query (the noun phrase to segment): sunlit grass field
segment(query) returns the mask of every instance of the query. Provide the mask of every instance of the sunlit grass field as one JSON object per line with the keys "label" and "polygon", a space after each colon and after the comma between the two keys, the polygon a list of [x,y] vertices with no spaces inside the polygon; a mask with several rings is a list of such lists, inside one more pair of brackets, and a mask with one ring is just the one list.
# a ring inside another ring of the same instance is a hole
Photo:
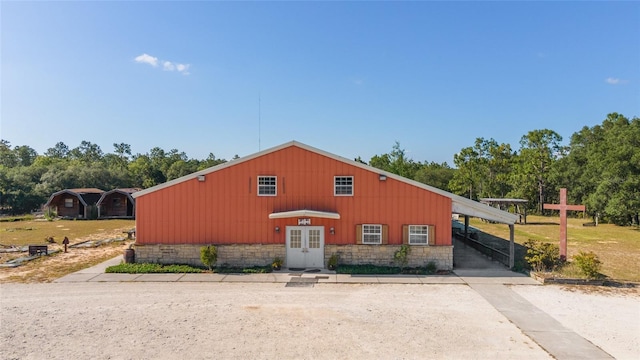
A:
{"label": "sunlit grass field", "polygon": [[[580,251],[592,251],[602,260],[602,273],[612,279],[626,281],[640,282],[640,229],[636,227],[623,227],[610,224],[600,224],[596,227],[587,227],[582,225],[591,221],[591,219],[569,218],[567,228],[568,260]],[[559,217],[529,216],[527,218],[528,225],[515,224],[515,242],[521,244],[530,239],[559,243]],[[509,229],[507,225],[488,223],[473,217],[470,221],[470,225],[488,233],[509,240]]]}
{"label": "sunlit grass field", "polygon": [[[21,246],[33,244],[46,244],[45,238],[53,237],[57,243],[61,243],[64,237],[68,237],[71,244],[78,242],[77,239],[81,239],[99,233],[111,233],[120,230],[127,230],[135,227],[135,220],[69,220],[47,221],[33,220],[30,221],[0,222],[0,244],[7,246]],[[119,236],[126,236],[126,234],[119,234]]]}
{"label": "sunlit grass field", "polygon": [[[135,226],[135,220],[75,220],[42,221],[29,220],[25,221],[0,222],[0,244],[7,246],[48,245],[49,251],[61,251],[28,262],[16,268],[0,268],[0,283],[12,282],[30,283],[35,282],[49,282],[71,273],[97,264],[123,254],[124,249],[131,241],[119,241],[93,248],[79,248],[69,249],[68,253],[62,253],[63,247],[62,242],[65,236],[69,238],[70,244],[74,244],[88,240],[103,240],[127,237],[122,231],[129,230]],[[26,252],[0,253],[0,262],[4,262],[18,257],[25,256]],[[55,244],[49,244],[45,239],[53,237]]]}

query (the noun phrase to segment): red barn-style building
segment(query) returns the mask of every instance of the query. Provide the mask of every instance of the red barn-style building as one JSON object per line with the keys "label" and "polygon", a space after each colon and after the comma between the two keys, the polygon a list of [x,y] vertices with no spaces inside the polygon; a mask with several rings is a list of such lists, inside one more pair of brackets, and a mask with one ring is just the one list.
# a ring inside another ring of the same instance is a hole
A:
{"label": "red barn-style building", "polygon": [[136,262],[176,263],[200,265],[200,247],[211,244],[218,246],[218,264],[245,266],[270,264],[276,256],[284,259],[286,268],[324,268],[331,254],[339,254],[341,263],[391,265],[394,253],[404,244],[412,246],[408,266],[423,266],[433,261],[439,269],[452,269],[453,255],[451,215],[455,213],[481,217],[513,225],[517,216],[444,191],[293,141],[252,155],[203,170],[132,194],[136,201]]}

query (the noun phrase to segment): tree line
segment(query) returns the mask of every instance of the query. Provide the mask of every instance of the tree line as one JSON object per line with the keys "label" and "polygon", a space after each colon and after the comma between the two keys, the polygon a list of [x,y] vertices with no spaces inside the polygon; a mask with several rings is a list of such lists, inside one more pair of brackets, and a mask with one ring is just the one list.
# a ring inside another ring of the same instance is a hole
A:
{"label": "tree line", "polygon": [[78,147],[72,148],[60,141],[40,155],[31,147],[24,145],[12,147],[8,141],[0,139],[0,212],[15,214],[26,213],[40,208],[52,193],[63,189],[92,187],[107,190],[130,187],[147,188],[227,161],[219,159],[211,152],[205,160],[191,159],[184,153],[174,148],[168,152],[156,146],[146,153],[132,155],[131,145],[123,143],[115,143],[113,152],[104,154],[99,145],[83,140]]}
{"label": "tree line", "polygon": [[544,203],[559,202],[559,188],[568,188],[568,202],[578,204],[585,204],[589,215],[620,225],[639,224],[640,202],[640,119],[635,117],[631,120],[618,113],[611,113],[600,125],[585,127],[571,136],[569,145],[563,147],[561,135],[549,129],[533,130],[521,137],[518,150],[514,150],[510,144],[499,143],[493,139],[477,138],[472,146],[461,149],[454,157],[454,169],[446,163],[416,162],[406,157],[405,152],[397,141],[390,153],[375,156],[370,160],[369,165],[476,200],[483,198],[515,198],[528,200],[529,211],[540,214]]}
{"label": "tree line", "polygon": [[[354,160],[475,200],[482,198],[513,198],[528,199],[530,211],[542,213],[542,204],[558,201],[558,188],[569,188],[568,202],[586,204],[588,213],[594,217],[597,213],[601,220],[623,225],[633,223],[638,224],[640,209],[640,119],[636,117],[630,120],[620,114],[612,113],[599,125],[583,128],[572,135],[568,146],[562,146],[562,136],[549,129],[533,130],[522,136],[517,151],[509,144],[499,143],[493,139],[477,138],[472,146],[462,148],[454,157],[454,168],[447,163],[423,162],[411,160],[397,141],[389,153],[374,155],[367,163],[359,157]],[[114,143],[112,152],[105,154],[99,146],[85,140],[73,149],[60,141],[40,155],[28,145],[12,146],[7,140],[0,140],[0,211],[7,213],[25,213],[39,208],[53,192],[68,188],[97,187],[105,190],[126,187],[147,188],[225,162],[211,153],[205,160],[191,159],[175,148],[168,152],[156,146],[147,153],[132,155],[130,144]]]}

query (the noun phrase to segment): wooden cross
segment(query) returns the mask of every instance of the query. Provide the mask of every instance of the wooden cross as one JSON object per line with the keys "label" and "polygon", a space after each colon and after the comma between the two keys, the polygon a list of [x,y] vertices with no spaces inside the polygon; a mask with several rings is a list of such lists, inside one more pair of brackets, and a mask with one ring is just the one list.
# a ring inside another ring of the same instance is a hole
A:
{"label": "wooden cross", "polygon": [[558,210],[560,211],[560,256],[562,260],[566,260],[567,254],[567,210],[583,211],[587,210],[584,205],[567,205],[567,188],[560,188],[560,204],[543,204],[543,209]]}

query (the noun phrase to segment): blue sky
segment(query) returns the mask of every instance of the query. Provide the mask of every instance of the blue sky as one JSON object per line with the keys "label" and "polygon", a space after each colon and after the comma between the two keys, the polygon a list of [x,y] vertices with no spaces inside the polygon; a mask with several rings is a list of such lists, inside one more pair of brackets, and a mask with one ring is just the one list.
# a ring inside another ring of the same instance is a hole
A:
{"label": "blue sky", "polygon": [[175,148],[194,158],[204,158],[211,152],[221,159],[247,155],[294,139],[344,157],[370,159],[373,155],[387,153],[397,140],[415,161],[453,162],[453,155],[464,147],[472,146],[477,137],[491,138],[519,149],[518,140],[530,130],[549,128],[559,133],[566,141],[584,126],[599,125],[609,112],[619,112],[630,118],[640,115],[640,2],[85,2],[1,2],[1,119],[0,136],[15,145],[30,145],[41,154],[60,140],[75,148],[83,139],[100,145],[104,152],[113,152],[113,143],[130,143],[134,153],[145,153],[156,145],[166,150]]}

